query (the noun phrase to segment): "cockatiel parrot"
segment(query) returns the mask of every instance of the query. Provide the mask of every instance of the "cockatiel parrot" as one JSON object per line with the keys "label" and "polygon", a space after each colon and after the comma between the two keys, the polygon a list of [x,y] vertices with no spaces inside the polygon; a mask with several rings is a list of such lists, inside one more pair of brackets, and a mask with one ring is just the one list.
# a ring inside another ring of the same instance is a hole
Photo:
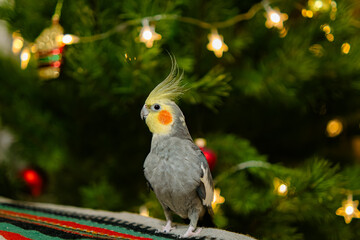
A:
{"label": "cockatiel parrot", "polygon": [[183,113],[174,101],[178,97],[183,93],[183,88],[180,83],[182,76],[178,74],[178,68],[175,60],[172,56],[172,66],[171,71],[167,78],[154,88],[147,98],[144,105],[141,110],[141,118],[144,119],[149,129],[153,133],[150,152],[146,158],[144,164],[144,174],[147,181],[163,208],[167,223],[162,229],[163,232],[169,232],[175,228],[172,225],[172,212],[183,218],[188,218],[190,222],[189,226],[183,237],[189,237],[200,234],[201,229],[196,229],[199,218],[203,216],[206,211],[211,215],[213,214],[212,203],[214,191],[212,176],[206,159],[203,153],[194,143],[189,133]]}

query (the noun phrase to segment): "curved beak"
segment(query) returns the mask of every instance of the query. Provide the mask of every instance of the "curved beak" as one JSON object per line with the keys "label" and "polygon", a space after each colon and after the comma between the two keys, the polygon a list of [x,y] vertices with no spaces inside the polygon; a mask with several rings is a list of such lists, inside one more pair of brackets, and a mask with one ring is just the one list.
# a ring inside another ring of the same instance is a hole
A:
{"label": "curved beak", "polygon": [[148,110],[146,105],[145,104],[141,110],[140,115],[142,120],[146,120],[147,115],[148,117],[149,111],[150,110]]}

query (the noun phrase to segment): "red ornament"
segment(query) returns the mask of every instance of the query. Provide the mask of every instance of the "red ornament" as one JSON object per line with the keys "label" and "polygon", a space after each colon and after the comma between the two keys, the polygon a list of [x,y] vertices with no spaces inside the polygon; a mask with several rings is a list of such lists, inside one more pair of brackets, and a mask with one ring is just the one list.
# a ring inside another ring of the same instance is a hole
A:
{"label": "red ornament", "polygon": [[212,150],[208,148],[204,147],[200,147],[200,148],[204,154],[207,160],[209,167],[211,171],[214,169],[215,165],[216,165],[217,157],[216,153]]}
{"label": "red ornament", "polygon": [[40,195],[42,191],[43,185],[43,180],[39,173],[33,169],[29,168],[26,169],[21,172],[22,177],[29,188],[30,188],[32,196],[36,197]]}

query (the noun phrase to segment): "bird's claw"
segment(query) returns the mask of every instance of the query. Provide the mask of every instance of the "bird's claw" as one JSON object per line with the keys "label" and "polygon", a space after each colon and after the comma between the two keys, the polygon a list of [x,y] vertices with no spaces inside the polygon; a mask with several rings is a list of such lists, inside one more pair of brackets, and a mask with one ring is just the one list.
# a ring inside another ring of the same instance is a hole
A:
{"label": "bird's claw", "polygon": [[199,228],[195,231],[194,232],[195,228],[194,227],[190,226],[186,232],[181,238],[186,238],[195,236],[199,235],[202,229],[203,228]]}
{"label": "bird's claw", "polygon": [[171,221],[167,221],[166,225],[162,227],[162,232],[168,233],[169,232],[177,228],[174,226],[173,228],[171,225]]}

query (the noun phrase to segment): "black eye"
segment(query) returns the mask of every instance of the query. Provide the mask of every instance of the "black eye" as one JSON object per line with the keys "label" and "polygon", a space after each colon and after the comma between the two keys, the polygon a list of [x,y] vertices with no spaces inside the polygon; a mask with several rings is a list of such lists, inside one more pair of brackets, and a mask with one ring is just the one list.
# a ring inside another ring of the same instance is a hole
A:
{"label": "black eye", "polygon": [[152,106],[153,110],[157,110],[155,111],[160,110],[160,108],[161,108],[159,104],[155,104]]}

